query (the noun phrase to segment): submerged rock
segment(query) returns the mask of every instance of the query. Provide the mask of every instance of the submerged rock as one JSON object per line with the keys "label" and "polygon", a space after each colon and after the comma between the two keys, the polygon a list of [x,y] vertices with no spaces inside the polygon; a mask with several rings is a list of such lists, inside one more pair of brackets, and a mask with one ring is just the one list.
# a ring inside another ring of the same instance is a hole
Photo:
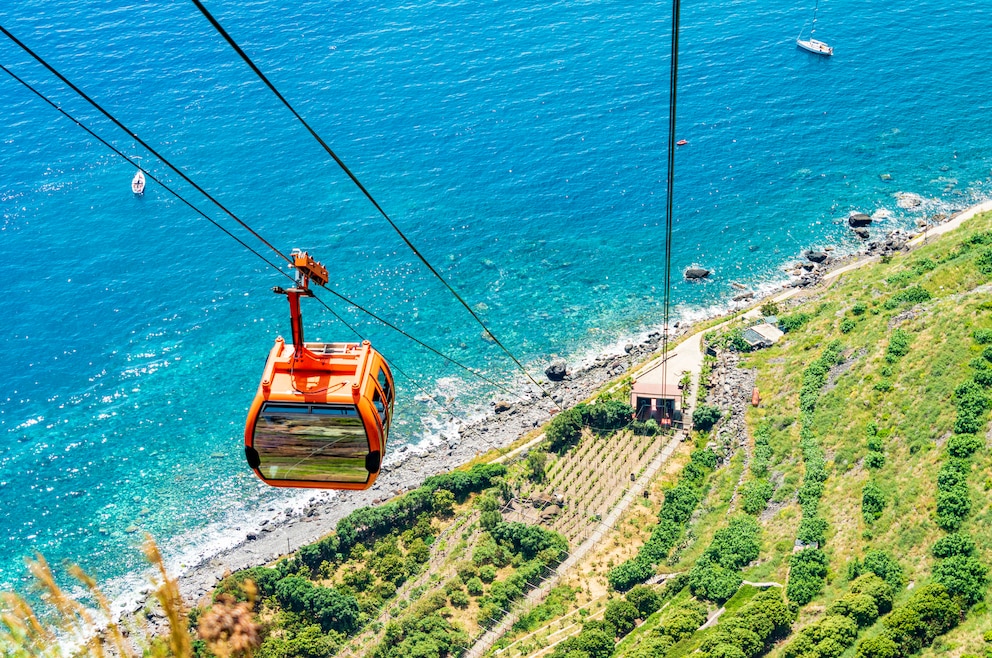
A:
{"label": "submerged rock", "polygon": [[711,272],[710,270],[699,267],[689,267],[684,272],[684,277],[689,280],[701,279],[707,277]]}
{"label": "submerged rock", "polygon": [[904,192],[900,192],[896,194],[897,204],[900,208],[907,209],[911,209],[919,207],[923,203],[923,199],[919,194]]}

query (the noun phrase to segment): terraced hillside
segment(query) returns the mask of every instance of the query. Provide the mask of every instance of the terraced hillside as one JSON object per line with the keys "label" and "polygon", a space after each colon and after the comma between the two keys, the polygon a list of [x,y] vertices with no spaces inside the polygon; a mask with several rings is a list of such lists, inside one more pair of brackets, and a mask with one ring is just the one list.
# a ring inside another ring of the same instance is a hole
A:
{"label": "terraced hillside", "polygon": [[[682,436],[682,444],[653,425],[631,423],[624,382],[614,382],[597,398],[554,417],[541,440],[505,463],[482,463],[427,480],[422,487],[377,507],[360,509],[341,522],[336,533],[280,562],[233,575],[221,582],[211,604],[191,611],[191,622],[210,620],[209,630],[193,646],[193,656],[229,655],[234,631],[249,638],[241,654],[264,658],[343,656],[499,656],[503,658],[717,657],[854,658],[992,656],[992,626],[987,587],[992,556],[992,459],[988,438],[992,381],[992,213],[930,243],[826,280],[828,284],[777,303],[785,337],[771,348],[749,353],[739,337],[750,320],[734,319],[711,329],[704,341],[720,354],[704,364],[697,417],[719,417],[713,428]],[[753,385],[760,390],[760,405],[751,406]]]}

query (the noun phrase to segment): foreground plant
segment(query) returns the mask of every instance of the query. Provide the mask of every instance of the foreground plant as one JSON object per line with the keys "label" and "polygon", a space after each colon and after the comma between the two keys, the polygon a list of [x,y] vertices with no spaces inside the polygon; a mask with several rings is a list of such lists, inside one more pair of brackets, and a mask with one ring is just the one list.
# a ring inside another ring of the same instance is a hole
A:
{"label": "foreground plant", "polygon": [[[148,537],[143,552],[157,572],[159,582],[153,581],[154,595],[168,623],[168,633],[162,637],[152,638],[149,631],[125,632],[111,611],[110,603],[92,578],[76,565],[69,567],[69,574],[83,585],[96,607],[89,607],[71,596],[58,584],[48,563],[40,554],[26,562],[41,594],[41,599],[50,609],[44,620],[21,595],[11,592],[0,593],[0,655],[11,658],[74,658],[116,656],[122,658],[136,658],[140,655],[155,658],[194,658],[193,640],[188,629],[188,616],[180,594],[177,579],[169,577],[162,556],[153,540]],[[258,629],[252,619],[255,587],[250,581],[245,587],[250,599],[246,602],[222,599],[201,616],[198,633],[218,658],[235,658],[249,655],[260,643]]]}

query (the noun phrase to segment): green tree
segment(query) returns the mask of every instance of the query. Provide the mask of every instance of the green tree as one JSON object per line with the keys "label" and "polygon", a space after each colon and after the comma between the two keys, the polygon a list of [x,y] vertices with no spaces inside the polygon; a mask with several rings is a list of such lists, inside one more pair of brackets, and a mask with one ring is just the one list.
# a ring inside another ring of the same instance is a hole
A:
{"label": "green tree", "polygon": [[870,551],[866,554],[862,564],[864,571],[872,572],[884,580],[892,587],[893,591],[897,591],[901,589],[905,582],[903,569],[893,557],[884,551],[876,549]]}
{"label": "green tree", "polygon": [[663,603],[661,597],[652,587],[645,585],[636,585],[626,593],[625,598],[635,606],[638,612],[639,618],[645,619],[659,609]]}
{"label": "green tree", "polygon": [[604,619],[615,627],[618,637],[625,637],[636,625],[636,620],[639,616],[639,611],[633,604],[625,599],[612,599],[607,605],[604,615]]}
{"label": "green tree", "polygon": [[863,640],[858,646],[856,658],[900,658],[901,654],[899,645],[889,636],[884,634]]}
{"label": "green tree", "polygon": [[974,604],[983,599],[988,582],[988,571],[975,557],[959,554],[945,558],[933,568],[933,577],[934,581],[944,586],[951,596],[959,597],[969,606]]}
{"label": "green tree", "polygon": [[694,429],[705,432],[710,430],[722,416],[722,412],[718,407],[702,404],[693,412],[692,418]]}
{"label": "green tree", "polygon": [[583,426],[582,412],[580,408],[573,407],[556,415],[549,424],[545,433],[549,450],[555,452],[560,452],[577,442],[580,437]]}
{"label": "green tree", "polygon": [[969,534],[959,532],[950,534],[943,537],[934,544],[931,550],[934,557],[939,558],[944,558],[961,555],[968,556],[974,553],[976,546],[974,541]]}
{"label": "green tree", "polygon": [[530,451],[527,455],[525,464],[527,477],[532,482],[539,484],[545,482],[545,472],[548,456],[545,452],[536,449]]}
{"label": "green tree", "polygon": [[455,497],[452,492],[444,489],[439,489],[433,493],[432,502],[432,507],[436,515],[444,517],[449,517],[453,514],[453,510],[455,502]]}

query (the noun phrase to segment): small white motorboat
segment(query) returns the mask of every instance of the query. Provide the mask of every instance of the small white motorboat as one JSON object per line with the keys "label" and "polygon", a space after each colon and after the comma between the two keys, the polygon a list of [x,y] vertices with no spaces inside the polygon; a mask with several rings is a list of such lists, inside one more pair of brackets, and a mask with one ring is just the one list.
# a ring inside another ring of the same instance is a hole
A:
{"label": "small white motorboat", "polygon": [[141,195],[143,194],[146,182],[145,176],[143,172],[139,170],[135,175],[132,180],[131,187],[134,194]]}
{"label": "small white motorboat", "polygon": [[800,48],[812,53],[825,56],[832,56],[833,52],[833,48],[824,42],[812,38],[805,40],[797,37],[796,45]]}

